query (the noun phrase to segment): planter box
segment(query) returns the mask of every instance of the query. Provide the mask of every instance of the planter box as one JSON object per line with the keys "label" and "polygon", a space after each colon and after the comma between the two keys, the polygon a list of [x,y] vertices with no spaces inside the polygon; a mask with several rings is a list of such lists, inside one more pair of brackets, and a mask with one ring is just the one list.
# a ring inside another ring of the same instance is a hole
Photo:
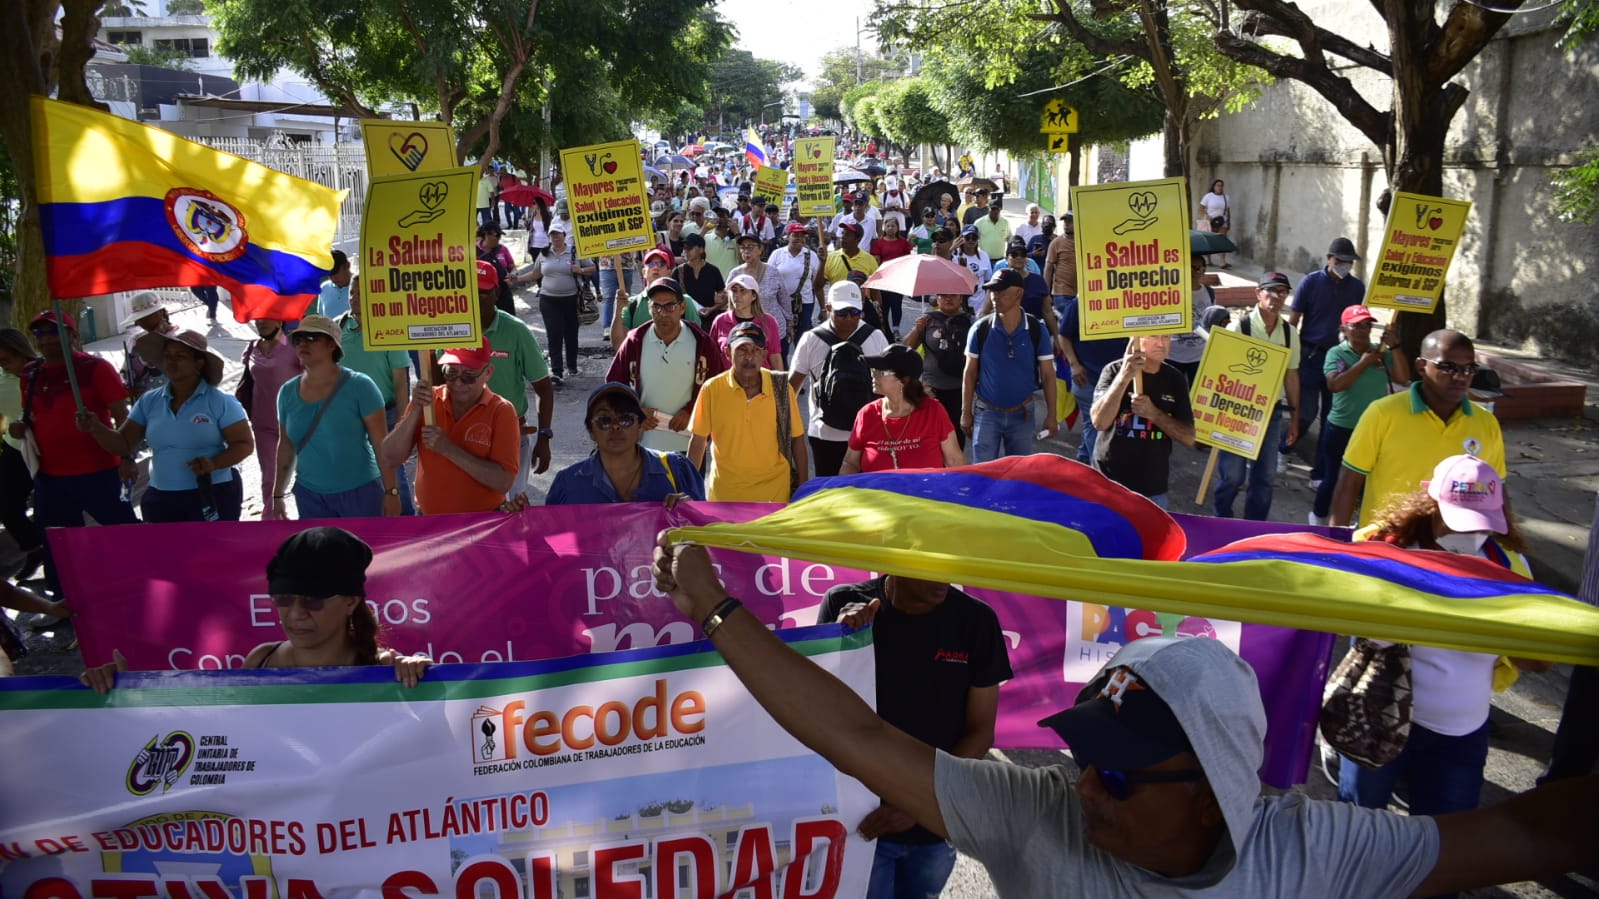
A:
{"label": "planter box", "polygon": [[1586,385],[1580,382],[1561,379],[1548,374],[1531,365],[1495,356],[1485,352],[1477,352],[1478,363],[1493,369],[1499,375],[1505,395],[1488,401],[1497,417],[1502,420],[1541,418],[1581,418],[1584,413]]}

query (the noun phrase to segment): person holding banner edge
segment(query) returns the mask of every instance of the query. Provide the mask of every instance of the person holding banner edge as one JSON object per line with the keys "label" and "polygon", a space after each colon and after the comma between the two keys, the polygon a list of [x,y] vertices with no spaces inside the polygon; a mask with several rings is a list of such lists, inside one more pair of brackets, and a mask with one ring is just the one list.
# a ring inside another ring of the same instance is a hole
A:
{"label": "person holding banner edge", "polygon": [[1589,776],[1530,791],[1490,808],[1432,818],[1403,816],[1290,794],[1262,799],[1255,765],[1261,758],[1266,719],[1253,670],[1218,640],[1150,638],[1134,642],[1114,656],[1070,711],[1045,720],[1075,744],[1082,772],[1073,784],[1063,768],[1025,769],[1006,762],[956,759],[886,724],[854,691],[788,646],[725,590],[704,547],[673,543],[665,530],[655,550],[655,587],[671,596],[680,613],[695,621],[758,703],[791,735],[935,834],[943,835],[986,866],[1001,896],[1080,895],[1184,896],[1220,883],[1228,896],[1333,895],[1428,895],[1573,871],[1590,863],[1599,838],[1599,777]]}
{"label": "person holding banner edge", "polygon": [[[433,661],[425,654],[408,656],[381,645],[381,623],[366,599],[365,576],[374,554],[369,545],[347,530],[326,525],[300,531],[283,541],[266,567],[267,590],[277,611],[286,639],[257,645],[245,657],[241,668],[311,668],[377,665],[393,665],[396,680],[408,687],[415,687]],[[85,670],[78,678],[86,686],[103,696],[115,685],[117,674],[128,669],[121,652],[113,650],[113,662]]]}

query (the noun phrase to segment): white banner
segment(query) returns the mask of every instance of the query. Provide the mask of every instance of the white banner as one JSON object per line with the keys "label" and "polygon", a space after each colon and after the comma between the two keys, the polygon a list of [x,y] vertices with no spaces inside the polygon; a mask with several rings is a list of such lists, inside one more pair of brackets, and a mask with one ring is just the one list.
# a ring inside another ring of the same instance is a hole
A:
{"label": "white banner", "polygon": [[[788,736],[760,709],[714,651],[696,644],[526,663],[436,667],[412,690],[396,684],[389,668],[124,674],[105,698],[58,677],[0,680],[0,752],[30,766],[0,781],[0,895],[58,899],[165,897],[172,899],[423,899],[430,896],[606,899],[722,896],[823,897],[863,895],[874,848],[853,829],[877,803],[873,795]],[[781,632],[784,639],[874,701],[871,631],[843,637],[836,626]]]}

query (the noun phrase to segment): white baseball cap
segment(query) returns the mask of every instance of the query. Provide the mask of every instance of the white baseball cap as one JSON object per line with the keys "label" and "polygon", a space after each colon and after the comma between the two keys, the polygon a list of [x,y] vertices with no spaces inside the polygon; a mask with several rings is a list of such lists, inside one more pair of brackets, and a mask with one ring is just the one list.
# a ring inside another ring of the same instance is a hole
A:
{"label": "white baseball cap", "polygon": [[828,300],[829,308],[851,308],[859,310],[863,308],[862,296],[859,287],[850,281],[845,280],[834,283],[829,289]]}

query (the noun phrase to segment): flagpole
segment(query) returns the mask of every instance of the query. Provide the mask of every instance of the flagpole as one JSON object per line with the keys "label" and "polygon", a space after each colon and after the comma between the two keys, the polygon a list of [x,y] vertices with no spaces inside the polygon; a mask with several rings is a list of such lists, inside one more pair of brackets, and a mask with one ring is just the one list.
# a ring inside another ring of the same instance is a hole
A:
{"label": "flagpole", "polygon": [[76,376],[73,355],[72,334],[76,332],[66,324],[60,299],[52,296],[52,302],[58,336],[64,343],[64,353],[66,361],[66,367],[69,384],[76,406],[77,411],[82,412],[85,408],[80,389]]}

